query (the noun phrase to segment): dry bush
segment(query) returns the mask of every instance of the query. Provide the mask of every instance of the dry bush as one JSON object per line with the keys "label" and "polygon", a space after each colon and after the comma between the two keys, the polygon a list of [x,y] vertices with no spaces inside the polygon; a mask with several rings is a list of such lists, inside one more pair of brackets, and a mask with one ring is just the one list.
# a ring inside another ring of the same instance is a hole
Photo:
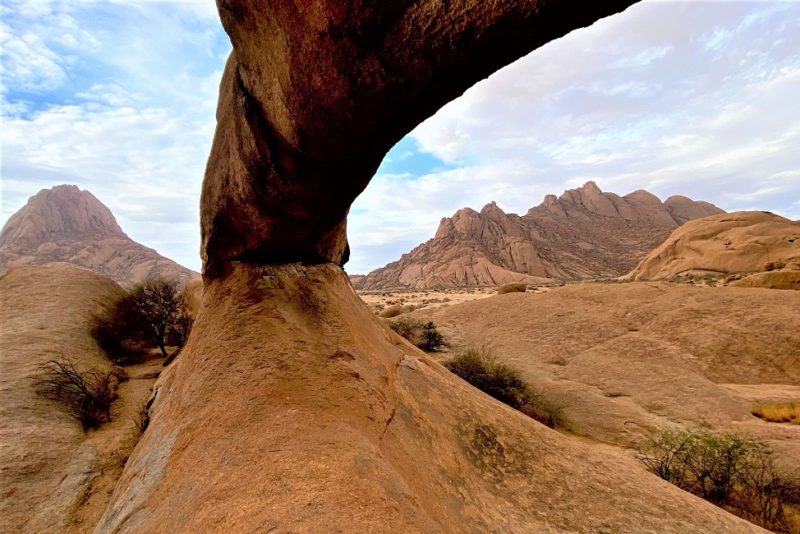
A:
{"label": "dry bush", "polygon": [[519,292],[523,293],[527,291],[528,284],[524,283],[510,283],[499,286],[497,289],[497,294],[500,295],[510,293]]}
{"label": "dry bush", "polygon": [[84,429],[96,428],[111,420],[110,408],[115,396],[114,392],[115,378],[112,373],[94,369],[79,371],[69,359],[53,360],[42,366],[42,374],[36,384],[37,392],[47,398],[61,403],[66,406],[75,417],[80,420]]}
{"label": "dry bush", "polygon": [[400,315],[405,311],[403,306],[399,304],[394,304],[380,312],[379,316],[383,318],[391,318],[396,317]]}
{"label": "dry bush", "polygon": [[390,328],[398,334],[415,345],[419,344],[421,340],[419,336],[423,326],[422,322],[412,318],[406,317],[395,320],[389,323]]}
{"label": "dry bush", "polygon": [[708,429],[674,431],[667,429],[659,429],[642,442],[639,448],[639,460],[653,473],[683,489],[703,498],[765,528],[781,532],[800,532],[800,523],[796,522],[798,507],[800,503],[800,483],[794,478],[778,471],[773,463],[770,451],[764,444],[738,433],[715,433]]}
{"label": "dry bush", "polygon": [[776,403],[774,404],[767,404],[758,406],[751,411],[752,415],[770,422],[800,424],[800,404],[796,403]]}
{"label": "dry bush", "polygon": [[565,404],[537,393],[533,389],[524,379],[520,371],[510,366],[499,362],[485,349],[468,349],[443,364],[446,368],[480,390],[552,428],[564,426],[566,422],[564,415]]}

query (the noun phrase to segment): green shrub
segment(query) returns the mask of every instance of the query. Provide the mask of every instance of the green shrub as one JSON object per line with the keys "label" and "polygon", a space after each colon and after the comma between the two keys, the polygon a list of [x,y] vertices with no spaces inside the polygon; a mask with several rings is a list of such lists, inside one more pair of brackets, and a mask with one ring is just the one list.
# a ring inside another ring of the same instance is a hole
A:
{"label": "green shrub", "polygon": [[524,379],[520,371],[510,366],[499,362],[486,350],[468,349],[443,364],[446,368],[480,390],[552,428],[565,426],[566,422],[564,415],[565,404],[536,393]]}
{"label": "green shrub", "polygon": [[468,349],[452,359],[444,363],[446,368],[463,379],[482,391],[516,409],[520,409],[531,401],[531,392],[529,387],[518,370],[498,362],[487,352],[474,349]]}
{"label": "green shrub", "polygon": [[440,349],[444,344],[444,339],[441,333],[436,328],[433,322],[426,322],[422,328],[422,340],[418,347],[427,352],[434,352]]}
{"label": "green shrub", "polygon": [[444,338],[431,321],[424,324],[420,321],[409,317],[405,317],[394,321],[389,324],[390,328],[419,348],[427,352],[435,352],[445,345]]}
{"label": "green shrub", "polygon": [[389,323],[390,328],[398,334],[409,341],[416,346],[421,340],[417,337],[421,331],[423,326],[421,322],[415,319],[408,317],[398,319]]}
{"label": "green shrub", "polygon": [[773,463],[770,452],[764,444],[738,433],[716,433],[706,428],[692,431],[659,429],[643,441],[639,448],[639,460],[653,473],[687,491],[704,498],[757,524],[768,529],[793,532],[800,528],[795,518],[799,517],[796,508],[800,503],[800,484],[796,479],[778,472]]}
{"label": "green shrub", "polygon": [[539,394],[531,394],[530,400],[521,410],[527,415],[551,428],[566,427],[567,423],[564,413],[567,406],[565,402],[543,396]]}

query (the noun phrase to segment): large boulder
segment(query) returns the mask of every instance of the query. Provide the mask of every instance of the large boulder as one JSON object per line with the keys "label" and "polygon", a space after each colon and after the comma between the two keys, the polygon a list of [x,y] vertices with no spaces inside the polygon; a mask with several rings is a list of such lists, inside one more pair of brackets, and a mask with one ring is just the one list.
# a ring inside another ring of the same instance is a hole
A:
{"label": "large boulder", "polygon": [[690,221],[677,229],[658,247],[642,260],[636,268],[625,277],[637,280],[658,280],[686,274],[709,273],[750,273],[766,271],[777,266],[795,271],[800,263],[800,224],[768,212],[735,212],[735,213],[715,215]]}
{"label": "large boulder", "polygon": [[14,268],[0,278],[0,436],[0,477],[2,488],[0,503],[1,530],[9,532],[66,532],[75,522],[79,507],[88,499],[92,481],[99,473],[100,456],[94,444],[88,440],[79,422],[60,404],[36,394],[37,381],[41,379],[44,365],[51,360],[70,359],[79,370],[110,368],[110,364],[91,335],[91,318],[125,293],[113,280],[87,270],[64,264]]}

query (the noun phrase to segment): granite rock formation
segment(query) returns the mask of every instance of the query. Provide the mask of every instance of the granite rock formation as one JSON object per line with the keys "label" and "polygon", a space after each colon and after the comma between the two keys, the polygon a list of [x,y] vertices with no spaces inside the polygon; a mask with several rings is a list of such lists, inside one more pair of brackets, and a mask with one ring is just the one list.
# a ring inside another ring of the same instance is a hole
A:
{"label": "granite rock formation", "polygon": [[[627,277],[636,280],[652,280],[665,279],[686,274],[747,273],[790,271],[800,271],[800,224],[768,212],[736,212],[727,214],[717,215],[691,221],[674,231],[662,244],[643,259]],[[776,278],[772,275],[760,278]]]}
{"label": "granite rock formation", "polygon": [[97,476],[100,459],[96,447],[88,440],[79,422],[59,403],[36,395],[36,382],[43,376],[41,367],[51,360],[67,358],[80,370],[109,368],[110,364],[90,333],[91,318],[123,294],[122,289],[110,279],[87,270],[64,264],[43,266],[22,266],[0,276],[0,383],[0,477],[2,488],[0,500],[0,530],[4,532],[70,532],[77,510],[86,499],[93,478]]}
{"label": "granite rock formation", "polygon": [[221,83],[218,126],[206,174],[201,205],[205,290],[187,347],[158,381],[149,424],[126,467],[96,532],[443,532],[616,530],[754,532],[758,529],[643,472],[633,459],[607,459],[603,453],[553,432],[476,391],[391,332],[358,298],[340,266],[347,258],[345,218],[351,202],[367,183],[388,148],[415,125],[479,79],[541,44],[624,7],[632,2],[521,1],[397,2],[218,0],[222,21],[234,46]]}
{"label": "granite rock formation", "polygon": [[21,265],[41,265],[49,263],[63,262],[82,267],[107,276],[126,288],[150,276],[160,276],[184,283],[198,274],[160,255],[155,251],[132,240],[123,232],[110,210],[88,191],[82,190],[73,185],[61,185],[48,189],[43,189],[29,199],[26,205],[11,217],[0,232],[0,273]]}
{"label": "granite rock formation", "polygon": [[219,0],[220,19],[234,46],[221,81],[215,138],[206,171],[201,204],[202,253],[205,277],[222,276],[235,260],[263,264],[332,262],[341,265],[347,261],[346,217],[352,201],[364,189],[387,152],[406,133],[479,80],[534,49],[573,30],[628,7],[633,0],[614,0],[586,3],[573,0],[525,0],[517,2],[445,1],[360,2],[333,0],[297,4],[271,0]]}
{"label": "granite rock formation", "polygon": [[420,289],[461,286],[492,286],[515,281],[541,284],[546,279],[570,280],[621,276],[628,272],[648,253],[661,243],[676,228],[687,220],[724,212],[711,204],[673,195],[662,203],[656,196],[641,190],[622,196],[601,191],[593,181],[579,188],[566,191],[559,197],[548,195],[542,204],[531,209],[524,215],[506,214],[494,203],[488,204],[479,212],[466,208],[458,211],[453,217],[442,220],[434,238],[405,254],[398,260],[353,281],[358,289],[379,289],[409,287]]}
{"label": "granite rock formation", "polygon": [[633,459],[555,432],[471,387],[394,333],[362,303],[339,268],[333,264],[262,266],[240,263],[223,279],[213,279],[207,287],[188,345],[157,382],[150,423],[117,485],[111,504],[94,532],[476,532],[763,532],[756,527],[649,474]]}

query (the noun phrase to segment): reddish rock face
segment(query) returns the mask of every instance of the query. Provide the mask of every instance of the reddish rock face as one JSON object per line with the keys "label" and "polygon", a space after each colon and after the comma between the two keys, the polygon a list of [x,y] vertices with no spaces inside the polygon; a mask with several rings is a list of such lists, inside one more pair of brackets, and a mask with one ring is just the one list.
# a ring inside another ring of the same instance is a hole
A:
{"label": "reddish rock face", "polygon": [[61,262],[79,266],[107,276],[127,288],[149,276],[159,276],[185,283],[198,274],[160,255],[155,251],[132,240],[123,232],[110,210],[88,191],[82,190],[73,185],[60,185],[49,189],[43,189],[29,199],[28,203],[9,219],[0,232],[0,275],[13,267],[25,265],[43,265],[48,263]]}
{"label": "reddish rock face", "polygon": [[301,261],[310,263],[347,261],[346,216],[353,199],[365,188],[386,152],[412,128],[482,78],[545,43],[635,3],[630,0],[612,0],[588,3],[575,0],[488,2],[482,0],[369,2],[334,0],[301,3],[272,0],[218,0],[221,20],[234,46],[223,77],[217,114],[218,126],[205,177],[201,209],[202,253],[206,278],[214,278],[229,269],[231,260],[263,264]]}
{"label": "reddish rock face", "polygon": [[505,213],[493,202],[479,212],[467,208],[460,210],[451,218],[443,219],[434,238],[405,254],[398,260],[355,280],[353,285],[361,289],[377,289],[412,287],[417,289],[474,285],[496,285],[514,281],[541,283],[546,279],[573,280],[620,276],[628,272],[647,254],[664,241],[671,232],[686,220],[722,213],[716,206],[682,197],[672,197],[663,203],[654,195],[642,190],[623,196],[602,192],[594,182],[587,182],[584,186],[564,192],[560,197],[548,195],[540,205],[531,209],[523,216]]}

